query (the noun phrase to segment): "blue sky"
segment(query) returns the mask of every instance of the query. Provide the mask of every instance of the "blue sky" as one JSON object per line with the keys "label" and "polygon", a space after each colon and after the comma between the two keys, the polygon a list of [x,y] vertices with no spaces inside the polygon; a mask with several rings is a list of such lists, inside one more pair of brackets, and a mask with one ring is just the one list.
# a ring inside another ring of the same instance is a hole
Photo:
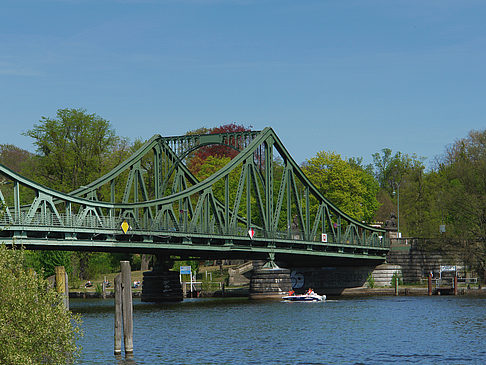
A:
{"label": "blue sky", "polygon": [[154,134],[179,135],[202,126],[211,127],[234,121],[260,130],[269,125],[274,129],[299,164],[322,150],[337,152],[346,157],[361,157],[371,163],[371,155],[385,148],[426,157],[431,161],[456,139],[465,137],[471,129],[486,129],[486,1],[419,1],[361,0],[357,1],[189,0],[131,1],[99,0],[15,1],[3,0],[0,5],[0,143],[11,143],[34,152],[31,138],[20,135],[44,117],[54,117],[58,108],[84,108],[110,121],[119,136],[148,139]]}

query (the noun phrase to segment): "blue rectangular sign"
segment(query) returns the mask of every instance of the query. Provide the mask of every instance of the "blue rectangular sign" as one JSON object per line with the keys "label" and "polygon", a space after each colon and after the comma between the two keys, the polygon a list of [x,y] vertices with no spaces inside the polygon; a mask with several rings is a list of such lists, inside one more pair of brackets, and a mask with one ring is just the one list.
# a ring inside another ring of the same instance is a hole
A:
{"label": "blue rectangular sign", "polygon": [[180,274],[186,274],[190,275],[191,273],[191,266],[181,266],[180,269]]}

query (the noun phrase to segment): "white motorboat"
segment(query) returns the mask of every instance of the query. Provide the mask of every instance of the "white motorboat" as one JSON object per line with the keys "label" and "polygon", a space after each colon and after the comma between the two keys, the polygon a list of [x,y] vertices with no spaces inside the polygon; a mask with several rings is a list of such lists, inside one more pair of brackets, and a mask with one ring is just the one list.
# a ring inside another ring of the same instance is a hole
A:
{"label": "white motorboat", "polygon": [[292,302],[319,302],[327,300],[325,295],[319,295],[313,292],[312,293],[308,293],[299,295],[292,294],[294,295],[288,295],[281,298],[285,301]]}

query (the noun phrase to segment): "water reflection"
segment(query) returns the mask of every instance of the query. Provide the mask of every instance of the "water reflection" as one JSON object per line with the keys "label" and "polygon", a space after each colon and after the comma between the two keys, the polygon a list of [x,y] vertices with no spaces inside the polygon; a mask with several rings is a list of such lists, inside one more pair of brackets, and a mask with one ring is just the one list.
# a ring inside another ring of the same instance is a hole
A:
{"label": "water reflection", "polygon": [[123,355],[115,355],[115,360],[118,365],[137,365],[137,363],[134,358],[134,355],[132,354],[128,354],[130,355],[121,356]]}

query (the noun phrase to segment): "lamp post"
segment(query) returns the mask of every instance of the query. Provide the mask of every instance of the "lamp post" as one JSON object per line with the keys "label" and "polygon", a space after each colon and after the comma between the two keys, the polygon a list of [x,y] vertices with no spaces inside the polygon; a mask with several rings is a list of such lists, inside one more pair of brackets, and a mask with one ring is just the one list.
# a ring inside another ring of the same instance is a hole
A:
{"label": "lamp post", "polygon": [[395,183],[397,188],[397,238],[401,238],[400,235],[400,218],[399,201],[399,193],[400,183]]}

